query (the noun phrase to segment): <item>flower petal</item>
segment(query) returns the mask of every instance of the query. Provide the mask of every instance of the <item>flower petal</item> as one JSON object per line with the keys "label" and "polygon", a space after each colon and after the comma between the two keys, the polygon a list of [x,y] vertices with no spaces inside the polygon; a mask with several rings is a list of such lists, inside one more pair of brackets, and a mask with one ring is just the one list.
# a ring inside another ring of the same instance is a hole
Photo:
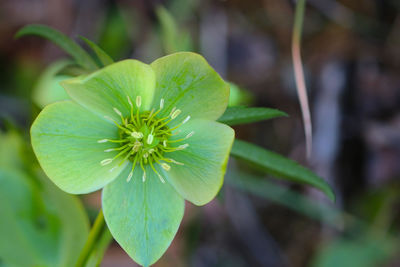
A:
{"label": "flower petal", "polygon": [[183,138],[191,132],[195,132],[192,136],[182,143],[186,143],[190,145],[183,150],[163,154],[165,157],[169,157],[179,162],[184,163],[184,165],[179,165],[171,164],[171,168],[167,173],[167,179],[184,198],[197,205],[204,205],[213,199],[220,189],[222,185],[230,150],[234,139],[234,130],[227,125],[212,121],[198,119],[190,121],[179,128],[183,131],[172,139],[178,139]]}
{"label": "flower petal", "polygon": [[[105,153],[104,150],[116,146],[109,143],[98,143],[97,141],[107,138],[112,139],[118,137],[118,131],[116,126],[71,101],[64,101],[49,105],[43,109],[33,124],[31,130],[31,134],[32,146],[41,166],[50,179],[58,186],[65,191],[73,194],[87,193],[98,190],[111,181],[121,172],[125,165],[119,166],[117,160],[105,166],[101,166],[100,162],[106,158],[111,158],[115,156],[116,152]],[[109,171],[115,167],[112,172]]]}
{"label": "flower petal", "polygon": [[134,174],[129,182],[125,181],[131,168],[128,168],[114,181],[104,188],[102,196],[102,205],[106,222],[114,238],[129,255],[134,260],[142,266],[149,266],[159,259],[170,245],[178,229],[184,213],[184,199],[167,183],[162,183],[152,170],[147,165],[146,169],[147,177],[145,182],[142,182],[142,177],[143,171],[139,168],[135,169]]}
{"label": "flower petal", "polygon": [[189,52],[180,52],[163,57],[150,64],[156,74],[156,86],[153,107],[157,108],[161,99],[165,99],[165,107],[161,113],[162,117],[167,115],[175,107],[181,110],[180,118],[184,118],[189,115],[193,118],[200,118],[204,119],[215,120],[222,115],[227,106],[229,97],[229,86],[222,79],[212,68],[203,57],[197,54]]}
{"label": "flower petal", "polygon": [[136,108],[135,104],[137,95],[141,97],[141,105],[140,110],[147,110],[149,109],[153,99],[155,84],[155,75],[151,67],[148,65],[136,60],[125,60],[110,65],[87,76],[82,76],[62,82],[62,85],[73,100],[92,111],[103,116],[106,115],[116,120],[121,118],[114,112],[113,108],[117,108],[125,117],[129,115],[130,111],[130,106],[126,96],[129,96],[132,103]]}

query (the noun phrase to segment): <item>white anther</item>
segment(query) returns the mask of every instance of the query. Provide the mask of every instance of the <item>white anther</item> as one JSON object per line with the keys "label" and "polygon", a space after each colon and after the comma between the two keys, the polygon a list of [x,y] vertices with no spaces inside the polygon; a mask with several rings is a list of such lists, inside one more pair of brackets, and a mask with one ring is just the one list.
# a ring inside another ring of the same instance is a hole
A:
{"label": "white anther", "polygon": [[128,176],[126,180],[128,183],[130,181],[133,175],[133,172],[131,171]]}
{"label": "white anther", "polygon": [[175,119],[181,112],[181,111],[182,110],[178,109],[174,111],[171,116],[171,119]]}
{"label": "white anther", "polygon": [[115,150],[113,149],[108,149],[104,150],[104,152],[111,152]]}
{"label": "white anther", "polygon": [[147,144],[152,144],[153,140],[154,140],[154,136],[151,134],[149,134],[147,138]]}
{"label": "white anther", "polygon": [[170,165],[166,163],[162,163],[161,166],[164,170],[169,171],[171,167],[170,166]]}
{"label": "white anther", "polygon": [[189,147],[189,144],[186,143],[186,144],[181,145],[177,148],[181,150],[186,148]]}
{"label": "white anther", "polygon": [[178,165],[183,165],[185,164],[180,162],[173,160],[175,159],[169,159],[170,161],[171,162]]}
{"label": "white anther", "polygon": [[148,154],[147,152],[143,154],[143,158],[148,158],[149,154],[149,152]]}
{"label": "white anther", "polygon": [[103,160],[99,163],[103,166],[110,164],[113,160],[114,159],[105,159]]}
{"label": "white anther", "polygon": [[136,99],[136,106],[139,108],[141,105],[141,96],[137,96]]}
{"label": "white anther", "polygon": [[132,147],[132,151],[137,152],[140,148],[142,145],[142,143],[137,141],[134,143],[133,149]]}
{"label": "white anther", "polygon": [[130,106],[133,107],[133,105],[129,96],[127,96],[127,99]]}
{"label": "white anther", "polygon": [[165,183],[165,181],[161,175],[157,173],[157,174],[159,178],[162,183]]}
{"label": "white anther", "polygon": [[161,98],[160,103],[160,109],[163,109],[164,105],[164,100],[165,99]]}
{"label": "white anther", "polygon": [[163,146],[166,147],[167,147],[167,141],[165,139],[163,142]]}
{"label": "white anther", "polygon": [[142,181],[145,182],[146,178],[146,172],[144,172],[142,177]]}
{"label": "white anther", "polygon": [[143,137],[143,133],[141,132],[133,132],[132,131],[131,136],[137,139],[139,139]]}
{"label": "white anther", "polygon": [[181,123],[184,124],[190,120],[191,116],[190,115],[185,118],[185,120]]}
{"label": "white anther", "polygon": [[109,172],[113,172],[117,167],[118,166],[115,166],[109,170]]}
{"label": "white anther", "polygon": [[116,113],[120,116],[122,116],[122,114],[118,109],[114,107],[113,109],[115,112]]}
{"label": "white anther", "polygon": [[169,115],[170,116],[175,112],[176,108],[175,106],[171,111]]}
{"label": "white anther", "polygon": [[193,131],[188,134],[186,134],[188,135],[184,138],[187,139],[193,136],[195,132]]}
{"label": "white anther", "polygon": [[108,139],[102,139],[97,141],[99,143],[104,143],[108,142]]}
{"label": "white anther", "polygon": [[152,148],[148,150],[149,155],[150,154],[154,152],[155,150]]}

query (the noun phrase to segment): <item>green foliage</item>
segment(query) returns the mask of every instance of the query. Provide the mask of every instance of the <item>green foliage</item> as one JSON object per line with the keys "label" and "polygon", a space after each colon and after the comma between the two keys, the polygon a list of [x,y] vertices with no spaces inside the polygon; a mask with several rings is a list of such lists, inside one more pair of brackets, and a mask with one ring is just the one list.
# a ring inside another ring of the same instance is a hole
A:
{"label": "green foliage", "polygon": [[62,33],[52,28],[42,25],[36,24],[32,24],[24,27],[17,32],[16,37],[17,38],[28,35],[37,35],[47,39],[51,41],[57,45],[71,56],[76,62],[79,65],[85,69],[90,70],[94,70],[98,68],[96,64],[89,54],[71,39]]}
{"label": "green foliage", "polygon": [[160,22],[161,30],[161,38],[164,49],[166,54],[183,51],[191,51],[192,49],[191,38],[189,33],[181,29],[179,29],[172,15],[166,9],[160,6],[156,10],[157,16]]}
{"label": "green foliage", "polygon": [[318,255],[314,260],[312,266],[315,267],[370,267],[383,266],[387,260],[394,256],[398,248],[398,240],[392,237],[387,236],[383,237],[383,236],[366,235],[355,239],[339,238],[333,242],[324,246]]}
{"label": "green foliage", "polygon": [[219,122],[227,124],[232,126],[234,125],[250,123],[266,120],[279,117],[287,116],[288,115],[284,112],[274,109],[259,107],[228,107],[225,112],[218,120]]}
{"label": "green foliage", "polygon": [[287,179],[291,181],[310,185],[319,189],[326,194],[329,199],[333,201],[335,200],[335,196],[330,186],[320,177],[315,174],[311,171],[303,167],[297,163],[280,155],[262,148],[250,143],[236,139],[231,152],[232,156],[250,162],[265,171],[277,177]]}
{"label": "green foliage", "polygon": [[33,100],[39,107],[43,108],[49,104],[57,101],[69,99],[69,97],[60,83],[62,81],[72,77],[68,75],[58,75],[59,72],[69,65],[73,64],[73,62],[68,60],[61,60],[55,62],[46,68],[46,70],[42,73],[33,89]]}
{"label": "green foliage", "polygon": [[80,36],[80,40],[81,38],[93,51],[96,55],[101,64],[101,68],[102,67],[112,64],[114,61],[106,52],[95,43],[86,38],[82,36]]}

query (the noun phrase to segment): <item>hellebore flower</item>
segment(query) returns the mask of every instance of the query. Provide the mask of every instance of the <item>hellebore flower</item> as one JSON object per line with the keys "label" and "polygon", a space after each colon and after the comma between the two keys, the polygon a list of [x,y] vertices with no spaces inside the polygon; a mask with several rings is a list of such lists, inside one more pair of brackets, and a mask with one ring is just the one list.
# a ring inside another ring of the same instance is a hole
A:
{"label": "hellebore flower", "polygon": [[75,194],[89,193],[104,187],[102,198],[102,206],[106,222],[114,238],[135,261],[146,266],[155,262],[165,252],[175,235],[183,216],[185,199],[197,205],[204,205],[213,199],[222,185],[227,162],[235,132],[228,126],[214,121],[226,110],[229,96],[229,87],[201,56],[193,53],[183,52],[163,57],[148,65],[135,60],[125,60],[108,66],[89,75],[66,80],[62,84],[72,100],[54,103],[44,108],[31,127],[32,145],[40,164],[50,179],[64,191]]}

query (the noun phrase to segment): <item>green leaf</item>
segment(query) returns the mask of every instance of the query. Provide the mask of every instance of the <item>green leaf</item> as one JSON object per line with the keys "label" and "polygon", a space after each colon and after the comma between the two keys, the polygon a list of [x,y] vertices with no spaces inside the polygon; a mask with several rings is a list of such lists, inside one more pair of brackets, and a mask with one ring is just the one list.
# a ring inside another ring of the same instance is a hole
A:
{"label": "green leaf", "polygon": [[65,90],[60,84],[61,80],[62,81],[72,77],[71,76],[65,75],[57,75],[61,70],[72,63],[72,61],[66,60],[60,60],[52,64],[42,73],[33,89],[33,99],[38,106],[42,108],[49,104],[57,101],[70,99]]}
{"label": "green leaf", "polygon": [[185,149],[166,154],[166,156],[184,164],[182,165],[171,164],[171,168],[168,172],[164,172],[168,181],[170,182],[181,196],[197,205],[204,205],[211,201],[216,195],[222,186],[230,149],[232,145],[234,137],[234,132],[232,128],[217,122],[198,119],[190,121],[179,128],[182,132],[171,138],[171,140],[182,139],[193,131],[193,135],[185,141],[189,146]]}
{"label": "green leaf", "polygon": [[129,183],[125,180],[130,170],[126,171],[113,182],[106,186],[103,190],[102,201],[102,205],[106,222],[114,238],[129,255],[134,260],[138,263],[144,266],[149,266],[159,259],[170,245],[178,229],[183,216],[184,208],[184,201],[168,183],[162,183],[149,166],[146,166],[147,179],[142,183],[142,170],[138,167]]}
{"label": "green leaf", "polygon": [[168,11],[168,10],[161,6],[156,8],[156,13],[157,17],[160,22],[161,30],[161,38],[164,49],[167,54],[169,54],[181,51],[191,51],[191,40],[190,35],[186,32],[179,29],[177,24],[172,15]]}
{"label": "green leaf", "polygon": [[132,103],[134,104],[137,96],[141,96],[141,111],[149,110],[153,99],[155,84],[155,76],[154,72],[150,66],[139,61],[135,60],[124,60],[112,64],[86,76],[82,76],[62,82],[61,84],[73,100],[90,110],[102,116],[106,115],[120,122],[120,116],[113,110],[116,108],[126,117],[130,115],[130,106],[127,97],[129,96]]}
{"label": "green leaf", "polygon": [[0,222],[0,259],[8,266],[56,266],[65,267],[72,266],[84,244],[88,234],[88,220],[85,212],[81,204],[76,197],[68,195],[58,189],[53,185],[49,183],[40,184],[31,177],[17,170],[8,170],[0,169],[0,211],[2,215]]}
{"label": "green leaf", "polygon": [[273,152],[262,148],[250,143],[236,139],[231,152],[232,156],[246,161],[252,163],[258,167],[262,168],[266,172],[278,177],[290,180],[294,182],[307,184],[317,188],[326,194],[326,195],[332,202],[336,199],[333,191],[329,185],[320,177],[308,169],[291,160]]}
{"label": "green leaf", "polygon": [[35,35],[40,36],[47,39],[51,41],[57,45],[71,56],[75,60],[77,64],[88,70],[94,70],[98,68],[96,64],[87,52],[71,39],[67,36],[57,30],[44,25],[36,24],[32,24],[26,26],[19,30],[16,34],[16,38],[28,35]]}
{"label": "green leaf", "polygon": [[344,214],[334,207],[323,203],[317,203],[311,199],[295,191],[292,191],[285,187],[277,184],[264,177],[262,177],[237,170],[234,170],[229,172],[225,183],[235,187],[246,192],[248,192],[271,201],[314,219],[321,221],[338,229],[342,229],[343,218]]}
{"label": "green leaf", "polygon": [[322,248],[313,261],[311,265],[315,267],[335,267],[339,266],[344,267],[368,267],[385,266],[388,261],[396,256],[399,248],[399,244],[397,238],[393,236],[383,236],[374,234],[376,235],[364,235],[354,239],[344,238],[339,238],[324,246]]}
{"label": "green leaf", "polygon": [[251,108],[243,107],[228,107],[225,112],[218,120],[218,121],[232,126],[233,125],[243,124],[266,120],[278,117],[286,116],[288,115],[284,112],[274,109],[259,107],[249,107]]}
{"label": "green leaf", "polygon": [[246,90],[231,82],[229,82],[230,89],[230,93],[228,106],[230,107],[243,105],[246,106],[250,105],[254,100],[254,95],[253,95],[247,90]]}
{"label": "green leaf", "polygon": [[39,115],[33,124],[31,130],[31,134],[32,146],[41,166],[50,179],[64,191],[75,194],[89,193],[99,189],[116,178],[127,164],[120,165],[116,160],[105,166],[103,166],[99,163],[106,158],[112,158],[118,153],[115,151],[105,153],[103,150],[119,146],[108,142],[106,143],[98,143],[98,140],[107,139],[105,138],[114,139],[118,138],[118,129],[115,125],[100,117],[71,101],[63,101],[46,106]]}
{"label": "green leaf", "polygon": [[[167,116],[174,106],[182,111],[180,117],[184,118],[189,115],[193,118],[215,120],[222,115],[227,106],[229,97],[229,86],[222,79],[212,68],[202,56],[191,52],[179,52],[158,59],[150,64],[156,74],[156,88],[153,105],[157,110],[161,98],[165,99],[165,108],[160,112],[160,116]],[[174,120],[171,124],[179,123],[179,120]]]}
{"label": "green leaf", "polygon": [[111,64],[115,62],[114,61],[106,52],[95,43],[88,39],[82,36],[80,36],[80,40],[81,39],[93,50],[100,61],[102,65],[103,66],[101,67],[106,66]]}

